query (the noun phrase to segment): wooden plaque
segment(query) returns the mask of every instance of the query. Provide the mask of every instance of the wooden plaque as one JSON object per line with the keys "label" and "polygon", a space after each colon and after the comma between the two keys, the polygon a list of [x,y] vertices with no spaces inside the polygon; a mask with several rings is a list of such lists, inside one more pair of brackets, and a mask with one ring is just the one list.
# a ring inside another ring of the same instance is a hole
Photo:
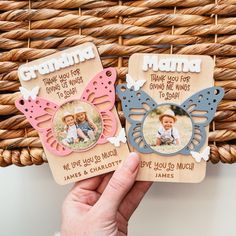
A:
{"label": "wooden plaque", "polygon": [[117,92],[122,102],[122,106],[126,117],[126,129],[130,147],[134,151],[139,152],[142,158],[140,171],[137,178],[139,180],[144,180],[170,182],[185,182],[196,183],[201,181],[205,178],[206,165],[206,161],[209,157],[210,148],[207,146],[208,142],[208,126],[214,115],[218,102],[222,99],[224,92],[220,87],[213,87],[213,72],[214,64],[212,59],[208,56],[149,54],[138,54],[131,55],[129,62],[129,66],[127,78],[127,84],[118,85]]}
{"label": "wooden plaque", "polygon": [[[122,131],[119,119],[114,105],[115,99],[115,91],[114,84],[116,77],[116,72],[114,68],[103,69],[96,47],[91,43],[86,43],[81,45],[62,51],[41,59],[30,62],[21,66],[18,72],[22,86],[20,89],[23,96],[16,101],[16,105],[26,116],[34,128],[38,130],[51,169],[56,182],[60,184],[65,184],[109,172],[115,170],[121,161],[129,152],[125,140],[117,141],[116,138]],[[115,139],[116,145],[112,144],[112,139]]]}

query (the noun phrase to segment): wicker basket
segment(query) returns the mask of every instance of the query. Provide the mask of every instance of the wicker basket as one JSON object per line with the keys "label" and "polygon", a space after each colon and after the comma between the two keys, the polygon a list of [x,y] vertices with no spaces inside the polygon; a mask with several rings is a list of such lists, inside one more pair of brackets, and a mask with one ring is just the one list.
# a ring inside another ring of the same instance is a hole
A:
{"label": "wicker basket", "polygon": [[[14,105],[14,100],[18,95],[19,82],[17,75],[17,69],[20,64],[49,55],[59,50],[86,42],[91,41],[97,45],[104,67],[112,66],[117,68],[119,81],[123,80],[127,71],[127,63],[130,55],[137,52],[144,52],[178,54],[200,54],[212,56],[216,64],[214,74],[215,84],[225,89],[225,98],[220,104],[214,120],[211,125],[209,139],[211,150],[210,160],[214,163],[220,162],[227,163],[236,163],[236,145],[235,141],[236,135],[236,83],[234,79],[236,72],[236,0],[190,0],[124,1],[64,0],[36,0],[32,1],[20,0],[0,0],[0,118],[0,166],[4,167],[13,164],[20,166],[45,163],[42,146],[37,133],[17,110]],[[117,107],[122,121],[121,106],[117,103]]]}

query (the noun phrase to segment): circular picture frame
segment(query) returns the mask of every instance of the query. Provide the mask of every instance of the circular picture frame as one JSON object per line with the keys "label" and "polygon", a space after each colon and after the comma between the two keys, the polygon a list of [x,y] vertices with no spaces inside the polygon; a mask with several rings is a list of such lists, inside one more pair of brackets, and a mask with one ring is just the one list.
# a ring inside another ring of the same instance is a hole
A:
{"label": "circular picture frame", "polygon": [[[146,143],[153,151],[155,153],[164,156],[173,156],[179,153],[190,144],[191,140],[193,136],[193,121],[191,117],[187,111],[180,106],[176,104],[172,103],[163,103],[158,105],[152,110],[147,113],[143,121],[142,126],[143,136]],[[163,122],[172,123],[172,127],[168,126],[164,127]],[[182,130],[184,124],[185,130]],[[157,144],[159,139],[160,142],[159,145]],[[178,144],[177,139],[180,139]],[[153,124],[154,121],[157,124]],[[176,129],[176,124],[178,124]]]}
{"label": "circular picture frame", "polygon": [[[59,106],[52,119],[52,130],[56,139],[60,144],[69,149],[75,152],[82,152],[86,151],[90,149],[96,145],[102,133],[102,129],[103,125],[101,116],[99,112],[96,107],[92,104],[88,102],[82,101],[79,99],[74,99],[67,101]],[[64,131],[64,137],[63,133]]]}

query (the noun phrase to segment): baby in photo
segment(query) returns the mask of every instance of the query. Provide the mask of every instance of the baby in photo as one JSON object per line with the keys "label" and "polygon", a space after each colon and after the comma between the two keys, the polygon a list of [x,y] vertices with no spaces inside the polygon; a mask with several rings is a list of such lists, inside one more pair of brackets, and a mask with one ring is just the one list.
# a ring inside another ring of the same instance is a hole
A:
{"label": "baby in photo", "polygon": [[70,112],[65,112],[63,118],[62,116],[62,120],[65,124],[64,131],[59,134],[64,137],[62,141],[63,144],[68,145],[75,143],[78,143],[81,137],[84,141],[84,142],[88,141],[88,137],[82,132],[82,130],[76,127],[76,122],[73,114],[69,113]]}
{"label": "baby in photo", "polygon": [[75,116],[76,125],[77,129],[80,129],[91,141],[95,140],[95,136],[97,132],[98,129],[95,123],[89,118],[85,109],[81,106],[80,106],[76,108],[74,118]]}
{"label": "baby in photo", "polygon": [[159,117],[160,123],[161,121],[161,125],[159,128],[157,132],[156,139],[156,144],[157,146],[164,145],[179,145],[180,143],[180,136],[177,128],[174,127],[175,123],[177,120],[177,119],[174,112],[170,109],[168,110],[167,110],[162,114]]}

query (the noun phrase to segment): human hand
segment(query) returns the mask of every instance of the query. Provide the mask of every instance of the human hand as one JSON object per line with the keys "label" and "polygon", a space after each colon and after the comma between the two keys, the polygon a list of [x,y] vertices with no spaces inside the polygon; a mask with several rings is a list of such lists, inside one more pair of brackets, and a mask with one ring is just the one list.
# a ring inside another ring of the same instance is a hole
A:
{"label": "human hand", "polygon": [[151,185],[151,182],[135,182],[139,167],[140,159],[136,153],[131,153],[122,163],[114,173],[115,174],[110,173],[102,176],[95,177],[76,183],[68,195],[63,204],[62,217],[61,236],[80,236],[84,235],[89,236],[122,236],[127,235],[128,229],[128,222],[131,216],[148,190]]}

